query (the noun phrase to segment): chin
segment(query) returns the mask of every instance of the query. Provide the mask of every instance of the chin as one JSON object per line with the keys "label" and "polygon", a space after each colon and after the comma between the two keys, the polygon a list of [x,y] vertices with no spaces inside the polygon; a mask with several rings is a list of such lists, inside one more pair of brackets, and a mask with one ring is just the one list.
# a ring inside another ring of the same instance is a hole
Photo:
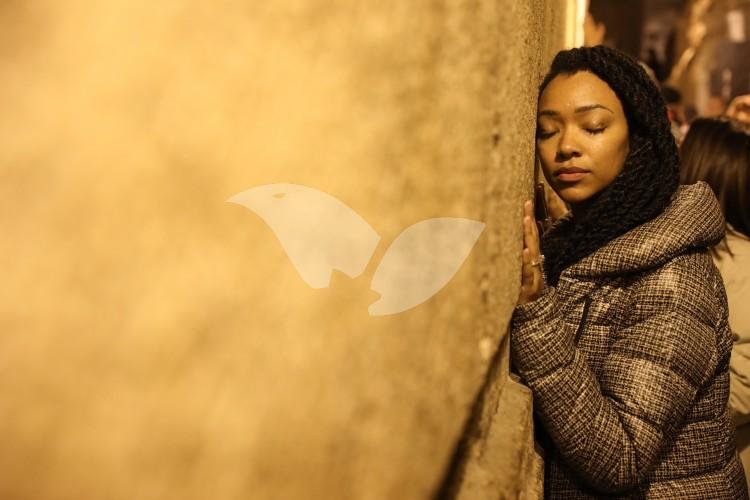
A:
{"label": "chin", "polygon": [[577,186],[571,186],[555,190],[560,198],[567,203],[573,205],[584,202],[593,196],[593,193],[588,189],[583,189]]}

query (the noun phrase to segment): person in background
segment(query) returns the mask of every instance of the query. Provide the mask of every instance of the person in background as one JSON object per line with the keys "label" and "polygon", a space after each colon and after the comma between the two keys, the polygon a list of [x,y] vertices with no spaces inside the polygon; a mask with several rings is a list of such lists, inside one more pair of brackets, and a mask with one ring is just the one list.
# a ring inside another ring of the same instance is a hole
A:
{"label": "person in background", "polygon": [[674,87],[667,85],[661,86],[662,95],[667,105],[672,132],[678,145],[681,143],[689,127],[685,115],[682,99],[682,94]]}
{"label": "person in background", "polygon": [[583,29],[584,31],[584,46],[596,46],[604,43],[606,31],[606,25],[602,22],[596,20],[589,9],[587,10],[584,21]]}
{"label": "person in background", "polygon": [[734,415],[737,428],[737,445],[747,478],[750,478],[750,126],[728,118],[699,118],[694,121],[681,146],[681,184],[691,184],[701,181],[708,183],[718,199],[726,220],[726,238],[712,250],[714,260],[724,280],[729,306],[729,324],[735,335],[735,341],[730,362],[730,392],[729,403]]}
{"label": "person in background", "polygon": [[736,96],[730,103],[725,113],[726,116],[746,124],[750,124],[750,94]]}

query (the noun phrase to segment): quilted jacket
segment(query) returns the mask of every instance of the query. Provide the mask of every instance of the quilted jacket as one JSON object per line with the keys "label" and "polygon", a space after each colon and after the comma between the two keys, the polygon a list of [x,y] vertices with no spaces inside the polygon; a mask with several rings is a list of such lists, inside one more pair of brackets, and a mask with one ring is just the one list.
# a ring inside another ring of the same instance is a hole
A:
{"label": "quilted jacket", "polygon": [[727,301],[722,280],[706,249],[724,236],[724,221],[716,198],[705,182],[679,188],[668,207],[658,217],[627,232],[563,271],[556,287],[547,286],[537,300],[515,308],[511,328],[511,346],[515,366],[534,395],[535,412],[542,427],[540,441],[545,451],[545,499],[619,498],[735,500],[748,498],[744,475],[735,447],[733,422],[727,406],[729,383],[728,367],[733,341],[727,318]]}

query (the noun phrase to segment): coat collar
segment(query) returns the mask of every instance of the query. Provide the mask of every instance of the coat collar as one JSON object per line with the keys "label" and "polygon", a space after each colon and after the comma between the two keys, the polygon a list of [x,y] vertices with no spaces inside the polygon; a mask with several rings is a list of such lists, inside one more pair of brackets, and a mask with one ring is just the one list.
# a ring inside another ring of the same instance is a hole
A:
{"label": "coat collar", "polygon": [[626,274],[643,271],[663,264],[674,257],[691,249],[711,247],[724,237],[725,229],[724,218],[717,200],[711,188],[703,181],[695,184],[680,186],[673,197],[671,203],[660,215],[620,236],[565,270],[562,274],[573,277],[588,278]]}

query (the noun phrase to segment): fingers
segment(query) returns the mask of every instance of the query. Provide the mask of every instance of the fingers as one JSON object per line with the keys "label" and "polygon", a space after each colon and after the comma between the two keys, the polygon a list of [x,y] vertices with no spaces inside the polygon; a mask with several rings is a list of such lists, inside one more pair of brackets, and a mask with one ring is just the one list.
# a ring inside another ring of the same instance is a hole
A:
{"label": "fingers", "polygon": [[532,259],[530,250],[526,248],[522,252],[522,269],[521,284],[518,303],[523,304],[534,300],[540,295],[542,282],[541,272],[539,266],[532,266]]}
{"label": "fingers", "polygon": [[[539,294],[541,289],[542,277],[541,269],[538,263],[540,258],[539,249],[539,240],[538,231],[533,219],[533,206],[529,200],[524,205],[523,227],[524,237],[524,247],[522,253],[522,268],[521,291],[519,299],[519,303],[525,303],[535,299]],[[536,262],[538,265],[531,265]]]}
{"label": "fingers", "polygon": [[526,201],[524,205],[524,216],[523,220],[524,228],[524,247],[530,250],[532,259],[537,259],[539,255],[539,234],[538,229],[533,218],[533,208],[530,201]]}
{"label": "fingers", "polygon": [[524,292],[528,293],[532,290],[534,282],[534,268],[531,264],[531,258],[530,253],[528,249],[524,249],[522,253],[522,279],[521,281],[522,293]]}
{"label": "fingers", "polygon": [[522,253],[522,278],[525,284],[530,284],[533,276],[533,268],[531,265],[532,260],[529,249],[525,248]]}

